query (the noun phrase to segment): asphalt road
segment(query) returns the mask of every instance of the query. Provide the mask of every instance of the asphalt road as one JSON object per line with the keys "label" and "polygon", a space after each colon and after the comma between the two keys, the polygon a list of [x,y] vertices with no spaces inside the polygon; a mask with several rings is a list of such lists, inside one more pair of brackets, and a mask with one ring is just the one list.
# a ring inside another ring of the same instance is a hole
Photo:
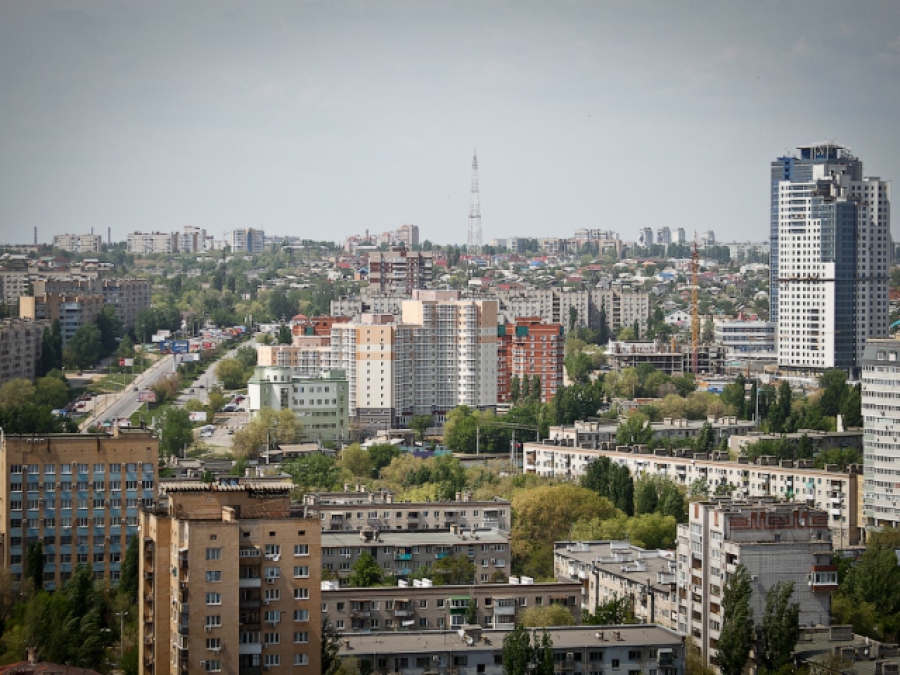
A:
{"label": "asphalt road", "polygon": [[162,378],[172,373],[173,368],[172,355],[166,355],[137,377],[134,383],[117,394],[100,395],[93,400],[93,408],[85,418],[80,421],[82,430],[86,430],[96,423],[109,418],[130,417],[143,403],[138,401],[138,392],[153,385]]}

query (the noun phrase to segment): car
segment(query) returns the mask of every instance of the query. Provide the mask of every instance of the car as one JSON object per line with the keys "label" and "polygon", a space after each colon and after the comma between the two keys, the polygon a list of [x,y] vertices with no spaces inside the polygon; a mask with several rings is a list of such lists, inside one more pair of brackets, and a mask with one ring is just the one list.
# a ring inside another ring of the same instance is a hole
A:
{"label": "car", "polygon": [[138,392],[138,388],[136,387],[134,387],[133,390],[133,392]]}
{"label": "car", "polygon": [[199,386],[200,389],[205,389],[205,385],[201,384]]}
{"label": "car", "polygon": [[235,433],[234,429],[229,429],[227,433],[229,434],[227,435],[233,435]]}

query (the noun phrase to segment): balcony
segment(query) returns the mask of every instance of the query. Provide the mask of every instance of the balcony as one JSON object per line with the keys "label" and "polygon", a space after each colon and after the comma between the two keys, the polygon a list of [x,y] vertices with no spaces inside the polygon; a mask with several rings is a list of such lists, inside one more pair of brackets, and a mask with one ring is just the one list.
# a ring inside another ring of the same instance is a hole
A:
{"label": "balcony", "polygon": [[412,560],[412,553],[395,553],[393,559],[396,561],[408,561]]}
{"label": "balcony", "polygon": [[260,588],[262,584],[261,578],[258,577],[254,578],[239,578],[239,588]]}

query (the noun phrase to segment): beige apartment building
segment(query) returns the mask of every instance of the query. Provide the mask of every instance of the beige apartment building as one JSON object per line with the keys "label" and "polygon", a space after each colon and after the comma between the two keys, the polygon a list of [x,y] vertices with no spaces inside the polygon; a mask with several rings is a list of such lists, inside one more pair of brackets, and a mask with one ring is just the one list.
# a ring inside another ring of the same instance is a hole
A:
{"label": "beige apartment building", "polygon": [[102,249],[102,236],[91,234],[64,234],[53,236],[53,247],[62,250],[79,253],[99,253]]}
{"label": "beige apartment building", "polygon": [[408,579],[411,573],[446,557],[457,556],[468,559],[475,567],[475,584],[481,584],[507,578],[511,567],[508,533],[493,529],[462,530],[453,526],[449,531],[395,531],[366,529],[358,532],[343,532],[327,531],[322,533],[322,566],[326,576],[336,578],[342,587],[349,585],[355,564],[363,553],[369,553],[383,570],[384,575],[392,575],[400,579]]}
{"label": "beige apartment building", "polygon": [[140,671],[147,675],[219,672],[231,675],[261,675],[263,671],[321,673],[321,649],[320,530],[317,522],[291,509],[290,494],[294,484],[285,480],[226,477],[217,482],[171,481],[164,484],[158,504],[142,513],[139,607],[142,634],[139,644]]}
{"label": "beige apartment building", "polygon": [[581,585],[582,611],[595,612],[598,606],[616,599],[627,598],[637,620],[642,623],[655,624],[678,631],[677,565],[674,552],[643,549],[623,541],[590,541],[586,542],[556,542],[554,552],[554,572],[557,580],[571,580]]}
{"label": "beige apartment building", "polygon": [[394,492],[384,489],[371,493],[359,487],[356,491],[310,493],[304,496],[304,505],[307,513],[320,518],[323,531],[360,531],[366,529],[400,531],[423,530],[448,530],[455,528],[462,530],[488,529],[509,530],[511,518],[510,501],[498,498],[490,501],[473,501],[471,491],[458,492],[454,501],[420,502],[396,502]]}
{"label": "beige apartment building", "polygon": [[579,480],[589,462],[604,455],[614,463],[627,466],[635,479],[645,475],[661,476],[687,488],[696,484],[704,484],[711,495],[717,491],[739,497],[777,497],[781,499],[804,501],[826,513],[836,546],[854,546],[863,541],[865,534],[862,503],[863,477],[861,467],[854,465],[842,472],[835,464],[822,469],[814,468],[812,460],[777,460],[773,457],[761,457],[755,465],[745,460],[731,461],[728,453],[697,453],[681,450],[670,451],[661,449],[651,452],[645,447],[616,446],[611,443],[601,443],[598,449],[553,444],[549,441],[542,444],[525,443],[525,472],[574,480]]}
{"label": "beige apartment building", "polygon": [[104,300],[101,280],[97,277],[56,276],[34,280],[32,295],[19,297],[19,316],[23,319],[35,320],[46,319],[51,321],[59,319],[63,344],[67,343],[81,326],[94,321],[96,317],[103,310]]}
{"label": "beige apartment building", "polygon": [[429,579],[416,580],[415,584],[394,587],[340,588],[333,582],[323,582],[322,603],[324,617],[338,632],[391,631],[409,631],[457,629],[475,619],[475,623],[486,628],[512,628],[527,608],[559,604],[570,611],[576,624],[581,623],[581,585],[577,582],[534,583],[529,577],[511,577],[508,583],[481,584],[472,586],[433,585]]}
{"label": "beige apartment building", "polygon": [[149,430],[114,428],[110,434],[53,434],[18,436],[0,434],[2,454],[0,465],[0,560],[16,579],[21,579],[28,545],[42,542],[44,558],[44,589],[49,590],[60,588],[79,565],[89,565],[95,577],[115,586],[120,578],[122,561],[130,539],[138,533],[139,514],[142,507],[152,504],[157,493],[158,441]]}
{"label": "beige apartment building", "polygon": [[19,298],[27,293],[29,287],[30,281],[29,273],[27,271],[11,270],[0,270],[0,303],[7,305],[13,305],[17,303]]}
{"label": "beige apartment building", "polygon": [[36,376],[41,354],[43,331],[51,327],[51,322],[46,320],[5,319],[0,322],[0,385],[12,379],[21,378],[33,381]]}

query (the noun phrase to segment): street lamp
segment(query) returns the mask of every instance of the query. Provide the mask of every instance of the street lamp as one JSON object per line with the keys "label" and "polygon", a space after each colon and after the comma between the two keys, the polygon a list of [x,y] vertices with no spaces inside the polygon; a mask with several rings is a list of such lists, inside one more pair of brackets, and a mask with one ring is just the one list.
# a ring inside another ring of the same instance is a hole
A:
{"label": "street lamp", "polygon": [[121,670],[122,666],[124,647],[124,617],[128,614],[127,610],[120,612],[115,613],[120,619],[120,635],[119,633],[120,650],[119,667]]}

